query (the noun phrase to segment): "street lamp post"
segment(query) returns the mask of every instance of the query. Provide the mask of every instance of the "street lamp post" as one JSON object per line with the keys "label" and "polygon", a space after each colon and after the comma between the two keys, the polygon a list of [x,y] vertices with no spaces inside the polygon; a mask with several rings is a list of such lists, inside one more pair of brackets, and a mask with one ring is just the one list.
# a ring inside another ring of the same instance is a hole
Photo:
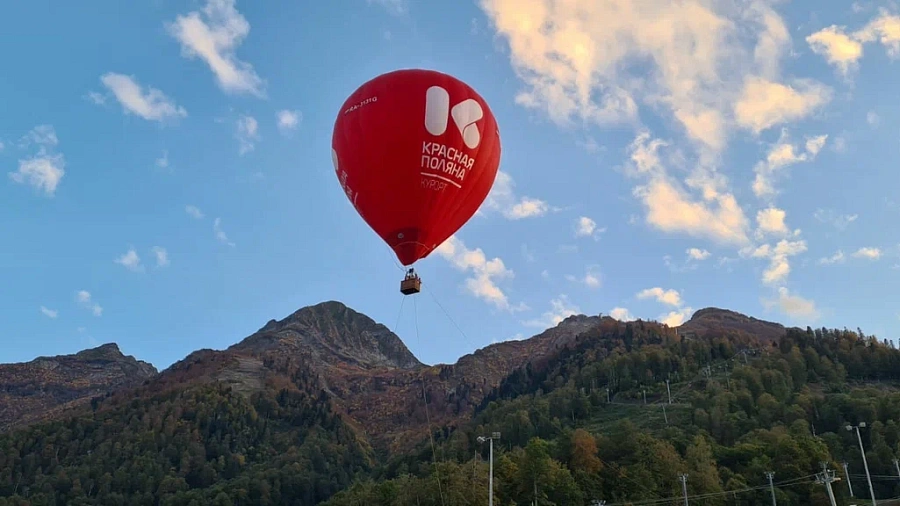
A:
{"label": "street lamp post", "polygon": [[479,443],[484,443],[485,441],[489,441],[489,506],[493,506],[493,441],[501,438],[500,432],[493,432],[490,437],[480,436],[476,438]]}
{"label": "street lamp post", "polygon": [[865,428],[867,423],[861,422],[857,425],[847,425],[846,428],[849,432],[855,429],[862,458],[864,464],[871,501],[873,506],[877,506],[876,500],[868,467],[862,440],[859,429],[860,427]]}

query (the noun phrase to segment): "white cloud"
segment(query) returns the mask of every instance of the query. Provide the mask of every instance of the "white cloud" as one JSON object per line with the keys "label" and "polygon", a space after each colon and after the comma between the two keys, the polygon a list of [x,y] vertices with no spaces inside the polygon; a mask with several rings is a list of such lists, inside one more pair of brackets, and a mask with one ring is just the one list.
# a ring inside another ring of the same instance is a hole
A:
{"label": "white cloud", "polygon": [[654,298],[659,302],[663,304],[677,307],[683,304],[680,293],[674,289],[665,290],[659,287],[654,287],[652,288],[644,289],[636,295],[638,299]]}
{"label": "white cloud", "polygon": [[62,154],[48,154],[42,150],[41,154],[27,159],[19,160],[18,171],[7,173],[13,182],[24,184],[28,184],[49,196],[53,196],[61,180],[65,174],[65,162]]}
{"label": "white cloud", "polygon": [[602,285],[601,276],[596,266],[588,266],[583,277],[578,277],[567,274],[566,278],[571,281],[581,283],[590,288],[598,288]]}
{"label": "white cloud", "polygon": [[58,314],[58,310],[52,310],[42,305],[41,304],[40,309],[41,313],[50,318],[53,319],[57,318]]}
{"label": "white cloud", "polygon": [[875,260],[879,259],[882,255],[882,251],[878,248],[870,247],[862,247],[852,254],[853,256],[859,258],[863,258],[871,260]]}
{"label": "white cloud", "polygon": [[886,49],[889,56],[894,59],[900,56],[900,17],[891,14],[883,10],[861,29],[850,33],[846,33],[846,28],[842,26],[832,25],[822,29],[808,36],[806,40],[813,52],[824,57],[827,62],[835,67],[845,76],[855,69],[864,53],[864,44],[875,42],[880,42]]}
{"label": "white cloud", "polygon": [[302,120],[302,115],[301,111],[281,110],[276,113],[277,119],[277,126],[282,133],[286,134],[297,128]]}
{"label": "white cloud", "polygon": [[114,262],[121,265],[134,272],[142,272],[144,269],[139,256],[134,248],[130,248],[127,252],[116,258]]}
{"label": "white cloud", "polygon": [[161,157],[156,159],[155,163],[157,167],[165,169],[165,168],[169,167],[168,151],[164,150],[162,155]]}
{"label": "white cloud", "polygon": [[878,126],[880,122],[880,118],[878,114],[874,111],[869,111],[866,116],[866,120],[868,124],[874,128]]}
{"label": "white cloud", "polygon": [[676,327],[682,325],[693,313],[693,309],[690,307],[686,307],[680,309],[671,311],[659,317],[658,320],[662,323],[671,327]]}
{"label": "white cloud", "polygon": [[787,288],[780,286],[777,290],[777,297],[773,299],[763,299],[762,302],[767,309],[776,308],[784,314],[794,318],[803,318],[811,320],[817,319],[820,314],[813,301],[797,295],[791,295]]}
{"label": "white cloud", "polygon": [[761,238],[764,234],[779,235],[783,236],[791,233],[785,222],[786,213],[784,210],[774,207],[770,207],[758,211],[756,218],[758,226],[758,234]]}
{"label": "white cloud", "polygon": [[734,105],[734,114],[739,125],[757,134],[769,128],[806,117],[830,101],[833,93],[828,87],[814,81],[805,79],[794,80],[790,86],[757,77],[748,77],[741,99]]}
{"label": "white cloud", "polygon": [[831,210],[817,209],[812,216],[819,221],[825,223],[830,223],[836,228],[841,231],[846,230],[850,223],[854,222],[858,218],[858,214],[838,214]]}
{"label": "white cloud", "polygon": [[65,160],[62,154],[54,153],[53,149],[59,142],[54,128],[50,125],[39,125],[27,133],[19,142],[20,147],[26,148],[33,144],[38,146],[38,152],[31,157],[19,160],[17,171],[8,173],[8,177],[14,182],[20,184],[27,184],[42,192],[47,196],[53,197],[65,173]]}
{"label": "white cloud", "polygon": [[398,16],[408,12],[407,0],[366,0],[367,4],[376,4],[387,10],[390,14]]}
{"label": "white cloud", "polygon": [[167,250],[164,247],[155,246],[151,249],[155,256],[156,262],[156,267],[167,267],[170,263]]}
{"label": "white cloud", "polygon": [[635,296],[639,299],[645,299],[652,298],[662,304],[677,308],[658,317],[658,321],[671,327],[679,326],[692,315],[693,309],[688,306],[684,306],[684,302],[679,292],[672,289],[666,290],[659,287],[655,287],[642,290]]}
{"label": "white cloud", "polygon": [[185,208],[186,213],[190,216],[195,219],[203,219],[204,215],[201,210],[197,207],[192,205],[187,205]]}
{"label": "white cloud", "polygon": [[686,252],[689,258],[693,260],[702,261],[710,257],[710,252],[704,249],[696,248],[690,248],[686,250]]}
{"label": "white cloud", "polygon": [[105,105],[106,101],[106,97],[99,93],[94,91],[90,91],[83,97],[96,105]]}
{"label": "white cloud", "polygon": [[636,119],[638,103],[666,110],[692,140],[717,151],[725,146],[730,125],[739,124],[758,131],[778,123],[801,117],[823,102],[827,88],[810,81],[795,81],[790,88],[778,82],[779,59],[790,47],[790,33],[780,16],[764,1],[724,1],[712,3],[696,0],[673,2],[657,0],[609,0],[601,2],[590,0],[479,0],[482,7],[499,35],[508,41],[511,63],[527,87],[516,98],[518,103],[544,111],[557,124],[571,124],[573,119],[586,123],[630,122]]}
{"label": "white cloud", "polygon": [[589,217],[581,216],[575,222],[575,237],[589,237],[593,236],[597,240],[600,234],[606,231],[606,227],[598,228],[596,222]]}
{"label": "white cloud", "polygon": [[756,176],[752,187],[756,197],[767,198],[774,196],[777,192],[773,185],[778,173],[791,165],[801,162],[813,161],[827,140],[827,135],[808,137],[802,149],[790,142],[787,129],[783,129],[779,139],[772,147],[768,153],[766,159],[757,163],[754,169]]}
{"label": "white cloud", "polygon": [[609,311],[609,316],[617,320],[625,322],[633,321],[637,319],[632,315],[628,309],[620,307],[615,307]]}
{"label": "white cloud", "polygon": [[[646,179],[646,183],[634,189],[633,194],[641,200],[647,210],[646,223],[666,232],[682,232],[692,236],[707,238],[722,243],[741,245],[749,241],[746,232],[749,222],[732,194],[720,191],[723,179],[700,169],[687,179],[687,190],[670,176],[660,156],[660,149],[670,144],[659,139],[651,139],[649,132],[641,132],[628,148],[629,156],[626,172],[631,176]],[[698,199],[691,195],[688,188],[700,194]],[[675,152],[673,162],[679,158]]]}
{"label": "white cloud", "polygon": [[821,265],[827,265],[839,263],[843,263],[845,260],[845,256],[842,250],[838,250],[835,254],[830,257],[824,257],[819,259],[818,263]]}
{"label": "white cloud", "polygon": [[[647,224],[666,233],[681,233],[739,247],[747,246],[750,222],[718,167],[730,136],[741,129],[757,134],[771,127],[810,116],[832,99],[832,90],[818,82],[805,79],[782,80],[779,61],[792,50],[790,32],[780,15],[765,1],[724,0],[716,2],[697,0],[670,2],[659,0],[529,0],[478,0],[499,36],[507,42],[512,65],[525,87],[515,100],[520,104],[543,112],[557,124],[566,125],[637,121],[637,107],[663,115],[663,119],[675,122],[690,142],[683,146],[675,145],[679,135],[663,141],[642,128],[630,148],[626,174],[642,180],[632,193],[645,206]],[[824,136],[807,143],[810,150],[821,149]]]}
{"label": "white cloud", "polygon": [[485,208],[497,210],[505,217],[512,220],[543,216],[551,210],[550,206],[544,201],[530,197],[518,197],[514,190],[515,184],[511,176],[506,172],[498,171],[494,184],[484,203]]}
{"label": "white cloud", "polygon": [[536,257],[533,250],[532,250],[525,244],[521,244],[521,252],[523,257],[527,262],[531,263],[536,261]]}
{"label": "white cloud", "polygon": [[33,144],[40,146],[38,147],[48,148],[56,146],[59,142],[57,135],[53,126],[51,125],[43,124],[35,127],[23,136],[19,142],[19,147],[26,148]]}
{"label": "white cloud", "polygon": [[762,278],[763,283],[770,285],[784,282],[790,273],[791,269],[789,257],[797,255],[806,251],[807,247],[805,240],[790,241],[783,239],[774,246],[767,244],[760,245],[754,249],[746,249],[741,251],[743,255],[749,254],[751,256],[757,258],[765,258],[769,260],[769,266],[764,270]]}
{"label": "white cloud", "polygon": [[458,270],[472,273],[465,281],[466,289],[473,295],[491,304],[500,309],[512,311],[523,310],[524,305],[512,306],[509,301],[507,296],[497,284],[499,280],[511,278],[515,275],[513,271],[507,268],[502,260],[498,257],[488,260],[483,251],[479,248],[472,250],[467,248],[463,242],[454,235],[439,246],[435,252],[447,260]]}
{"label": "white cloud", "polygon": [[254,149],[254,142],[259,140],[258,123],[256,119],[251,116],[243,115],[236,121],[236,137],[239,142],[239,154],[242,155]]}
{"label": "white cloud", "polygon": [[103,308],[97,303],[92,299],[92,295],[87,290],[81,290],[76,293],[76,302],[81,306],[87,309],[90,309],[93,315],[97,317],[102,316]]}
{"label": "white cloud", "polygon": [[106,88],[110,90],[121,105],[126,114],[134,114],[146,120],[162,122],[167,119],[187,116],[187,112],[183,107],[176,105],[174,101],[156,88],[148,87],[145,93],[140,84],[131,76],[110,72],[101,76],[100,80]]}
{"label": "white cloud", "polygon": [[226,234],[221,227],[221,221],[219,217],[216,217],[213,224],[213,229],[216,237],[219,241],[232,247],[234,247],[235,243],[229,240]]}
{"label": "white cloud", "polygon": [[167,32],[181,43],[182,56],[189,59],[200,58],[207,64],[213,73],[220,88],[227,93],[247,93],[260,97],[265,97],[265,83],[256,73],[251,64],[240,60],[236,55],[236,49],[250,32],[250,23],[235,9],[235,0],[208,0],[201,11],[193,11],[184,16],[179,15],[174,22],[166,23]]}
{"label": "white cloud", "polygon": [[580,314],[581,310],[575,305],[571,303],[566,295],[562,294],[559,297],[550,301],[551,309],[543,313],[540,318],[528,320],[521,323],[527,326],[543,328],[548,328],[556,326],[569,316]]}
{"label": "white cloud", "polygon": [[832,25],[806,37],[806,41],[814,53],[824,56],[828,62],[838,68],[842,74],[846,75],[855,67],[857,62],[863,56],[863,45],[843,32],[843,28]]}

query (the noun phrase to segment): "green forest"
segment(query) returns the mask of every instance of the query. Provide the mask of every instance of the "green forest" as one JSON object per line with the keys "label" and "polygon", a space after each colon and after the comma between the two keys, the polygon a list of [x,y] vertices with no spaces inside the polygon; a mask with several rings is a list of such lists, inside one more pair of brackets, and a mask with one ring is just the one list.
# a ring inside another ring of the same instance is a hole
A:
{"label": "green forest", "polygon": [[[778,505],[830,505],[826,487],[819,479],[824,467],[834,472],[832,487],[837,504],[869,504],[869,490],[855,429],[857,425],[878,500],[900,497],[897,459],[900,447],[900,351],[857,329],[791,329],[777,342],[761,343],[744,335],[722,332],[688,339],[654,322],[619,323],[606,318],[603,324],[578,336],[576,344],[551,360],[516,370],[484,401],[470,421],[454,430],[434,427],[434,434],[408,455],[386,455],[370,446],[334,412],[329,401],[302,372],[293,374],[292,384],[246,397],[218,384],[146,395],[105,408],[99,399],[92,415],[35,426],[0,437],[0,505],[217,505],[438,506],[487,504],[489,444],[477,439],[499,431],[500,439],[493,442],[494,502],[497,506],[623,504],[682,504],[685,490],[691,505],[770,505],[773,491]],[[850,498],[847,475],[856,498]]]}

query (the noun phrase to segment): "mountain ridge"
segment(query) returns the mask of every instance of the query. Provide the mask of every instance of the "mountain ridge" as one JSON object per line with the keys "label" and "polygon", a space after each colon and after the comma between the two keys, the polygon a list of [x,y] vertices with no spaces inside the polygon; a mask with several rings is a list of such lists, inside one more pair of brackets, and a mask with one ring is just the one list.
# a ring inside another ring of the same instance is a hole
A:
{"label": "mountain ridge", "polygon": [[[123,399],[145,392],[175,390],[211,383],[222,383],[249,397],[268,388],[284,388],[296,374],[310,374],[307,387],[312,395],[326,394],[333,402],[335,411],[379,447],[395,452],[426,435],[430,424],[450,426],[472,414],[506,377],[529,364],[536,366],[575,344],[581,334],[597,328],[623,328],[626,324],[607,316],[571,315],[553,326],[526,339],[493,343],[460,357],[452,364],[426,365],[417,359],[398,336],[384,325],[338,301],[330,300],[301,308],[279,320],[270,320],[255,332],[222,350],[204,349],[194,351],[162,371],[142,369],[134,381],[92,390],[79,399],[66,398],[56,405],[49,403],[32,406],[30,415],[23,418],[28,423],[85,406],[90,396],[118,394]],[[783,326],[719,308],[706,308],[697,311],[688,322],[677,328],[698,337],[709,331],[722,331],[723,321],[732,326],[726,329],[739,335],[751,334],[758,328],[769,330]],[[86,364],[114,363],[118,360],[137,360],[123,355],[114,342],[71,355]],[[53,361],[56,357],[39,357],[33,361]],[[43,409],[49,416],[40,416]]]}
{"label": "mountain ridge", "polygon": [[6,364],[0,364],[0,432],[41,420],[47,415],[65,412],[85,404],[94,396],[104,395],[108,392],[137,385],[158,375],[157,369],[151,364],[123,354],[116,343],[108,343],[72,354],[53,356],[40,356],[30,361]]}

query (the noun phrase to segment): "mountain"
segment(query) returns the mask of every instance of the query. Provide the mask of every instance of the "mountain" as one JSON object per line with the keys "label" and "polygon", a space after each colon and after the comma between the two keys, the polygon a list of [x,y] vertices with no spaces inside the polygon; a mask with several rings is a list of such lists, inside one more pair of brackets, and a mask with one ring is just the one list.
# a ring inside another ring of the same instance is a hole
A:
{"label": "mountain", "polygon": [[[160,373],[146,369],[143,379],[83,399],[69,410],[48,413],[37,423],[0,435],[0,506],[9,495],[41,504],[302,504],[440,504],[442,494],[453,504],[479,503],[487,490],[483,481],[485,450],[475,436],[501,431],[496,466],[499,503],[528,504],[533,492],[541,494],[541,504],[584,504],[590,496],[620,503],[680,495],[676,472],[688,472],[690,494],[717,494],[723,490],[757,490],[763,471],[774,470],[780,480],[808,479],[823,460],[845,459],[856,469],[854,442],[841,427],[867,419],[880,439],[864,440],[878,448],[869,463],[888,475],[892,448],[900,452],[900,425],[893,420],[900,411],[900,354],[872,338],[850,332],[788,328],[718,308],[702,309],[677,329],[652,321],[621,322],[606,316],[573,315],[530,339],[493,344],[448,364],[422,365],[389,329],[339,302],[331,301],[300,309],[279,321],[273,320],[227,350],[197,350]],[[806,481],[778,498],[780,503],[819,504],[824,496]],[[89,364],[121,353],[107,346],[72,356],[35,359],[59,364],[75,357]],[[68,388],[87,382],[89,371],[57,382]],[[768,498],[754,496],[742,504],[755,504]],[[4,401],[12,410],[21,400]]]}
{"label": "mountain", "polygon": [[[408,450],[429,433],[429,427],[454,426],[471,415],[489,393],[512,371],[530,362],[540,362],[574,341],[576,336],[599,322],[599,317],[571,316],[557,326],[527,340],[497,343],[462,357],[454,364],[425,365],[416,359],[399,338],[386,327],[336,301],[329,301],[301,309],[279,321],[272,320],[252,335],[222,351],[200,350],[174,364],[142,389],[144,393],[183,389],[187,386],[222,382],[249,396],[277,385],[290,384],[290,378],[300,373],[309,375],[309,394],[324,393],[332,403],[331,407],[378,449],[393,452]],[[127,400],[133,393],[123,392],[118,396]]]}
{"label": "mountain", "polygon": [[345,365],[368,370],[380,368],[389,369],[416,369],[424,366],[406,347],[401,340],[386,327],[336,301],[329,301],[301,309],[281,321],[271,320],[262,328],[236,345],[231,346],[228,350],[240,353],[258,354],[275,350],[281,353],[308,355],[314,362],[329,366]]}
{"label": "mountain", "polygon": [[701,337],[705,335],[729,335],[733,337],[758,339],[771,343],[786,335],[786,329],[783,325],[758,319],[729,310],[710,307],[696,311],[688,321],[678,327],[680,333],[688,337]]}
{"label": "mountain", "polygon": [[[88,398],[118,389],[121,398],[133,395],[127,390],[153,378],[143,391],[152,392],[184,388],[189,385],[222,382],[248,396],[266,389],[268,383],[280,384],[299,371],[311,374],[311,393],[324,392],[333,403],[333,409],[377,448],[393,452],[407,450],[428,434],[429,427],[454,426],[471,416],[487,397],[511,373],[527,364],[535,369],[577,341],[577,336],[604,323],[618,328],[621,324],[610,317],[576,315],[566,318],[556,326],[528,339],[493,344],[462,357],[455,363],[430,366],[421,363],[387,327],[337,301],[326,301],[297,311],[281,320],[271,320],[256,332],[224,350],[198,350],[157,375],[150,365],[122,356],[115,345],[108,345],[73,356],[82,358],[76,364],[88,364],[87,357],[109,354],[108,364],[117,364],[117,354],[122,361],[117,372],[131,362],[144,367],[128,381],[104,383],[77,396],[75,386],[91,380],[78,376],[96,373],[87,369],[71,368],[57,379],[59,393],[40,403],[29,397],[8,400],[9,412],[21,425],[40,418],[27,413],[56,414],[49,408],[82,406]],[[771,339],[782,326],[721,309],[711,308],[698,310],[679,330],[690,337],[724,330]],[[69,357],[37,358],[32,365],[54,360],[69,363]]]}
{"label": "mountain", "polygon": [[51,357],[39,357],[27,363],[0,364],[0,432],[31,423],[88,403],[92,397],[104,395],[109,392],[138,385],[156,376],[157,371],[152,365],[123,354],[116,344],[105,344],[96,348],[85,350],[75,354]]}

